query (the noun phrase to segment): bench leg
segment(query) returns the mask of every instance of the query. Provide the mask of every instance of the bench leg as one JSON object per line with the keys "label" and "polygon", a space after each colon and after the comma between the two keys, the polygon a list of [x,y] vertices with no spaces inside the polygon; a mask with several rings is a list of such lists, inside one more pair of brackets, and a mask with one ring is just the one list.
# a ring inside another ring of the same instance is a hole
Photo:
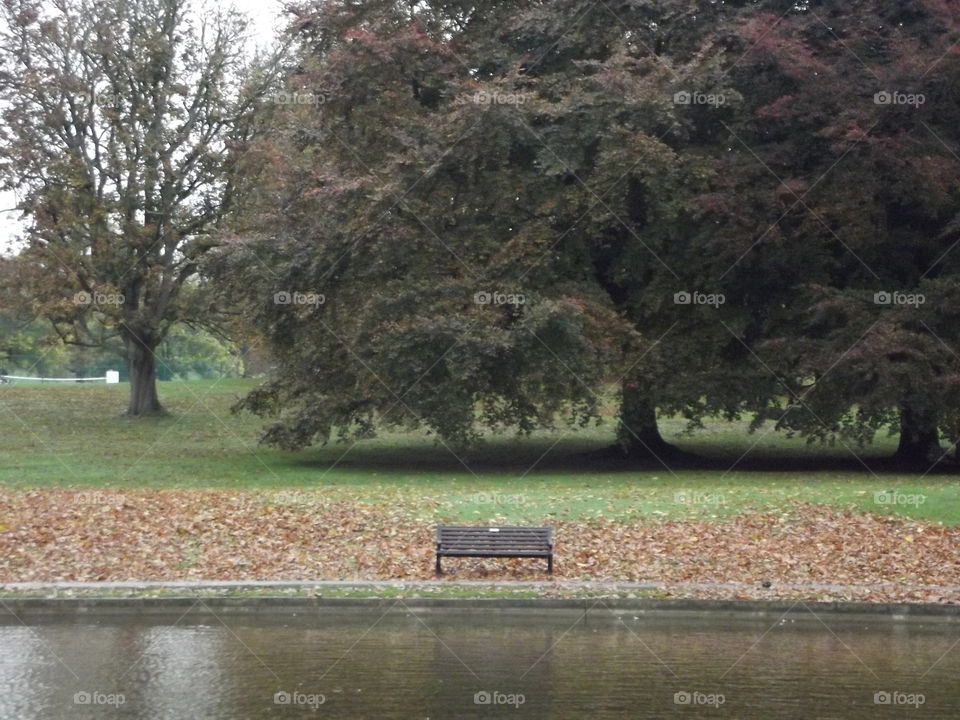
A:
{"label": "bench leg", "polygon": [[441,557],[438,553],[436,557],[436,562],[435,573],[438,575],[444,574],[442,573],[441,562]]}
{"label": "bench leg", "polygon": [[552,575],[553,571],[553,557],[551,554],[548,558],[548,573]]}

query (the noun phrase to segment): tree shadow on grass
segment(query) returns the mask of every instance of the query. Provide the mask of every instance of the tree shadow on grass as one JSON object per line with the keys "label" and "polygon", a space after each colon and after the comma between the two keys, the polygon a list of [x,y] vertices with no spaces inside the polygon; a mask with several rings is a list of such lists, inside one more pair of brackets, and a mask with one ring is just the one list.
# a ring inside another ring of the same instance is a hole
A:
{"label": "tree shadow on grass", "polygon": [[603,473],[704,471],[719,473],[802,473],[831,472],[868,475],[903,474],[960,476],[960,467],[948,458],[938,465],[906,463],[891,456],[891,449],[884,447],[868,447],[857,453],[847,448],[804,447],[800,448],[755,448],[748,437],[743,444],[694,442],[679,445],[680,452],[639,457],[625,455],[617,448],[579,439],[527,439],[519,441],[504,439],[490,440],[465,452],[426,442],[403,444],[359,443],[355,446],[332,445],[315,451],[296,463],[303,466],[386,473],[409,472],[465,474],[509,474],[532,476],[551,473]]}

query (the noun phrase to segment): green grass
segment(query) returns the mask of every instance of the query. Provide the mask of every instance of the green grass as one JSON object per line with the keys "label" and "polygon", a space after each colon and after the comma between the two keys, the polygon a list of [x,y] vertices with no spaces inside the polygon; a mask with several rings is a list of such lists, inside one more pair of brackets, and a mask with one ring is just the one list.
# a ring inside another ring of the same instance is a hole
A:
{"label": "green grass", "polygon": [[[290,492],[319,490],[329,497],[372,503],[432,521],[515,522],[534,523],[602,516],[614,518],[722,518],[747,509],[786,510],[803,501],[877,512],[890,512],[952,524],[960,524],[960,490],[956,475],[867,470],[845,447],[821,448],[777,433],[748,435],[745,423],[710,423],[704,432],[685,437],[682,420],[664,420],[663,434],[686,449],[721,460],[725,468],[745,454],[743,461],[734,469],[668,469],[654,464],[642,469],[602,466],[581,454],[609,445],[613,432],[612,420],[585,430],[541,433],[529,438],[493,438],[469,452],[456,454],[422,434],[387,434],[354,446],[338,444],[292,453],[256,445],[261,421],[254,416],[231,414],[229,407],[254,385],[250,380],[161,382],[160,395],[171,415],[160,418],[132,420],[123,416],[127,385],[0,385],[0,484],[9,487],[258,489]],[[924,496],[923,505],[878,505],[873,493],[888,490]],[[884,437],[862,453],[867,462],[891,452],[896,439]],[[693,504],[677,502],[678,492],[710,501]],[[280,501],[298,502],[304,497],[286,494]]]}

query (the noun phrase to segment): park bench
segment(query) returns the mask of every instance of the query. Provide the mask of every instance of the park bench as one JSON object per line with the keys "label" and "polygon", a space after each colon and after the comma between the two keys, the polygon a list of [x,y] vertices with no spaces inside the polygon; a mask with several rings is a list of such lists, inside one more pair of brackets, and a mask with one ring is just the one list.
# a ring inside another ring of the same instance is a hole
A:
{"label": "park bench", "polygon": [[442,574],[441,557],[495,557],[546,558],[548,563],[548,572],[552,574],[553,564],[553,548],[552,527],[520,527],[514,526],[498,527],[450,526],[437,526],[436,573]]}

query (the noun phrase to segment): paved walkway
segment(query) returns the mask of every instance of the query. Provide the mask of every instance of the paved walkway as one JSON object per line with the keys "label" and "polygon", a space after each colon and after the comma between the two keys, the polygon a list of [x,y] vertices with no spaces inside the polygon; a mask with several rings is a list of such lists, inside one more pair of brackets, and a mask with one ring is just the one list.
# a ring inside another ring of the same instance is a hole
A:
{"label": "paved walkway", "polygon": [[[560,591],[571,590],[609,592],[620,592],[662,590],[728,590],[732,591],[745,590],[756,591],[761,587],[757,584],[737,583],[645,583],[578,581],[518,581],[438,580],[430,581],[342,580],[295,581],[281,580],[246,580],[228,581],[199,580],[195,581],[118,581],[96,582],[38,582],[0,583],[0,590],[16,591],[99,590],[207,589],[271,588],[284,589],[338,588],[379,589],[429,589],[462,587],[479,589],[534,590],[554,589]],[[778,583],[775,587],[781,591],[790,590],[813,592],[846,592],[886,590],[960,592],[960,586],[911,585],[888,583],[855,585]]]}

